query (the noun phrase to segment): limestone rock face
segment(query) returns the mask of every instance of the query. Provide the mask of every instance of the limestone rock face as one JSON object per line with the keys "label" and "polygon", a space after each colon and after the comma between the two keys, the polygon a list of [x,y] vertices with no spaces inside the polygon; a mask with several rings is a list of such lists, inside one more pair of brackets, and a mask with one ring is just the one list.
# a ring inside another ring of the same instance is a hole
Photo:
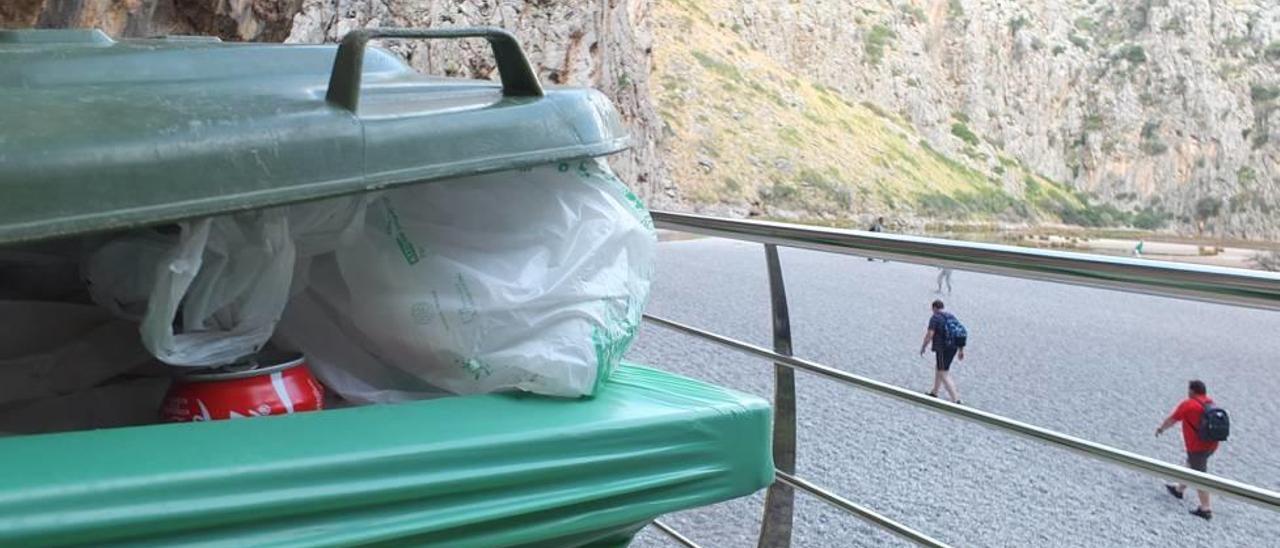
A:
{"label": "limestone rock face", "polygon": [[203,34],[216,35],[226,40],[265,41],[282,41],[288,36],[294,17],[300,9],[303,0],[208,0],[194,1],[172,0],[176,5],[179,16]]}
{"label": "limestone rock face", "polygon": [[[668,45],[685,24],[656,24],[653,11],[666,8],[675,22],[703,18],[744,44],[739,57],[766,60],[853,103],[903,119],[928,147],[997,181],[1010,195],[1019,196],[1031,172],[1076,188],[1093,199],[1130,211],[1152,211],[1175,219],[1179,229],[1223,236],[1280,238],[1280,1],[1260,0],[867,0],[855,2],[820,0],[537,0],[0,0],[0,27],[101,27],[111,35],[210,34],[229,40],[310,42],[335,41],[351,29],[374,26],[424,27],[494,25],[517,33],[545,84],[589,85],[604,91],[620,109],[634,136],[635,149],[611,159],[619,174],[656,207],[674,207],[683,200],[745,212],[744,206],[709,189],[678,193],[689,181],[671,181],[674,160],[720,176],[728,167],[677,153],[690,147],[656,111],[654,97],[681,83],[666,67],[651,67],[654,39]],[[387,43],[424,73],[491,78],[495,69],[487,47],[474,41]],[[759,177],[757,173],[725,173],[726,179]],[[796,110],[799,96],[779,99]]]}
{"label": "limestone rock face", "polygon": [[109,35],[136,37],[173,33],[169,31],[186,29],[183,25],[173,17],[173,0],[0,0],[0,28],[100,28]]}
{"label": "limestone rock face", "polygon": [[[1229,236],[1280,236],[1280,162],[1280,3],[1270,0],[922,0],[855,2],[749,0],[722,4],[708,15],[739,32],[755,47],[829,87],[904,115],[935,147],[958,159],[1008,154],[1050,177],[1123,207],[1153,207],[1179,217],[1185,225]],[[957,123],[981,139],[975,146],[958,137]]]}
{"label": "limestone rock face", "polygon": [[227,41],[281,41],[287,36],[294,16],[300,9],[302,0],[2,0],[0,4],[0,27],[79,28],[99,28],[114,37],[145,37],[168,34],[193,34],[217,36]]}

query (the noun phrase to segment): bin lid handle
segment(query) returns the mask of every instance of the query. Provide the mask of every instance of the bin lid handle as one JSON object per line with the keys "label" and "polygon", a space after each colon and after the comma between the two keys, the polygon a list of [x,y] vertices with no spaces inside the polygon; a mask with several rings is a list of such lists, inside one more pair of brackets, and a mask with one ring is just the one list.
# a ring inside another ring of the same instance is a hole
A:
{"label": "bin lid handle", "polygon": [[343,37],[337,52],[326,95],[326,101],[355,113],[358,109],[365,47],[370,39],[384,38],[439,39],[472,38],[484,38],[489,42],[495,57],[502,84],[502,91],[505,96],[538,97],[544,94],[539,81],[515,36],[503,29],[488,27],[469,28],[446,28],[434,29],[412,28],[375,28],[356,30],[348,33]]}

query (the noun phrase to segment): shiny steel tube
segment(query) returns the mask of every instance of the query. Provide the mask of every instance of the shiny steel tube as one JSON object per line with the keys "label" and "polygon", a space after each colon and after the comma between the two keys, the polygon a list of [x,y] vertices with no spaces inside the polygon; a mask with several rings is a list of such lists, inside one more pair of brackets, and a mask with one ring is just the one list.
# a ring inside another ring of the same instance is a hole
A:
{"label": "shiny steel tube", "polygon": [[701,548],[699,545],[690,539],[684,536],[669,526],[659,520],[655,520],[651,523],[661,531],[679,543],[689,548]]}
{"label": "shiny steel tube", "polygon": [[[795,370],[780,364],[775,364],[772,441],[772,452],[775,468],[786,473],[795,473],[797,424],[796,417]],[[770,485],[766,493],[761,529],[756,548],[791,548],[794,514],[794,490],[786,484],[776,482]],[[773,351],[785,355],[792,355],[791,324],[780,257],[776,246],[765,244],[765,251],[771,299],[771,310],[773,333]]]}
{"label": "shiny steel tube", "polygon": [[778,481],[806,492],[832,505],[840,508],[872,524],[889,531],[905,539],[920,545],[936,548],[948,548],[950,546],[923,533],[910,528],[876,512],[846,499],[812,483],[776,469],[775,473]]}
{"label": "shiny steel tube", "polygon": [[674,321],[646,314],[645,319],[655,324],[704,339],[738,351],[909,403],[1000,430],[1017,434],[1036,441],[1075,451],[1084,455],[1111,463],[1118,464],[1149,474],[1161,476],[1253,503],[1273,511],[1280,511],[1280,493],[1163,462],[1137,454],[1057,432],[965,406],[955,404],[892,385],[799,358],[779,354],[762,347],[706,331]]}
{"label": "shiny steel tube", "polygon": [[1242,269],[1107,256],[894,234],[838,229],[753,220],[731,219],[654,210],[652,217],[658,227],[678,231],[741,240],[1017,277],[1273,310],[1280,310],[1280,274]]}

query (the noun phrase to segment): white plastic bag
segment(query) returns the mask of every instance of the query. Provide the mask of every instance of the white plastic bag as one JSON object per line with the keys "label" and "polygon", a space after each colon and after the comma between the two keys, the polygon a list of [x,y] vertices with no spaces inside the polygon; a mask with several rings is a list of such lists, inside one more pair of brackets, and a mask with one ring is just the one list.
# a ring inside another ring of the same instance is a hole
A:
{"label": "white plastic bag", "polygon": [[448,396],[448,392],[432,385],[425,379],[387,365],[369,350],[372,346],[355,327],[347,313],[350,303],[346,288],[340,277],[335,258],[331,254],[315,260],[308,270],[309,287],[291,299],[279,324],[273,344],[281,349],[303,352],[312,371],[332,393],[337,393],[348,402],[364,404],[397,402]]}
{"label": "white plastic bag", "polygon": [[52,302],[0,300],[0,405],[71,394],[93,387],[119,374],[136,369],[150,361],[150,357],[138,341],[136,323],[111,318],[107,312],[95,306]]}
{"label": "white plastic bag", "polygon": [[0,247],[0,299],[31,301],[72,301],[80,297],[84,289],[79,273],[79,266],[84,250],[81,244],[90,237],[79,240],[66,239]]}
{"label": "white plastic bag", "polygon": [[163,234],[150,230],[139,230],[106,242],[90,255],[81,267],[81,275],[87,283],[89,293],[95,303],[119,317],[140,322],[147,310],[147,302],[155,286],[155,279],[158,267],[179,243],[177,234]]}
{"label": "white plastic bag", "polygon": [[[288,220],[285,209],[276,209],[203,219],[184,224],[179,246],[167,255],[156,270],[155,283],[141,327],[143,343],[159,360],[173,365],[206,366],[226,364],[258,351],[271,336],[287,301],[294,268],[295,248],[289,232]],[[181,304],[182,332],[175,332],[172,325]]]}
{"label": "white plastic bag", "polygon": [[[149,232],[132,233],[103,246],[89,258],[85,271],[95,302],[127,318],[143,310],[141,333],[144,346],[159,360],[175,366],[211,366],[225,364],[256,352],[271,336],[288,299],[294,266],[295,247],[290,233],[286,207],[184,222],[176,242]],[[181,309],[181,330],[173,328]]]}
{"label": "white plastic bag", "polygon": [[0,435],[47,433],[153,424],[157,421],[157,413],[170,382],[168,376],[135,378],[85,389],[72,394],[29,401],[18,404],[0,407]]}
{"label": "white plastic bag", "polygon": [[[567,397],[592,394],[617,364],[635,334],[648,296],[657,238],[647,211],[600,160],[585,161],[429,183],[386,192],[373,198],[363,216],[346,231],[336,254],[340,283],[324,285],[314,271],[313,285],[296,302],[315,311],[286,318],[281,333],[311,358],[314,369],[332,390],[357,401],[390,401],[426,392],[420,386],[401,393],[386,392],[405,387],[391,384],[406,374],[454,393],[469,394],[515,389]],[[360,358],[331,359],[333,350],[322,350],[335,329],[347,333],[347,343],[361,347]],[[331,330],[314,328],[328,314]],[[340,378],[355,371],[357,378]]]}
{"label": "white plastic bag", "polygon": [[142,339],[149,352],[169,365],[218,366],[255,352],[273,335],[291,294],[294,298],[277,338],[283,347],[304,351],[317,375],[334,391],[355,402],[387,402],[441,395],[440,389],[465,394],[517,389],[558,396],[591,395],[621,358],[637,329],[649,289],[656,239],[650,217],[638,200],[599,160],[585,161],[437,182],[355,198],[344,198],[186,222],[177,237],[138,232],[107,244],[90,257],[85,269],[95,301],[125,317],[142,315]]}

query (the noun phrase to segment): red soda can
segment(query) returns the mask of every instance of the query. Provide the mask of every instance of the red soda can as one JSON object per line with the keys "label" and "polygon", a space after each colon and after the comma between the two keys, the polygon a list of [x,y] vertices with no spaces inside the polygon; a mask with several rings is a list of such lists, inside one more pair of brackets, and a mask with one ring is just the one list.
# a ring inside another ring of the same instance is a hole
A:
{"label": "red soda can", "polygon": [[232,365],[193,371],[176,379],[165,396],[161,411],[161,419],[166,422],[192,422],[287,414],[323,409],[323,387],[311,374],[302,355],[295,354],[277,354],[263,353]]}

